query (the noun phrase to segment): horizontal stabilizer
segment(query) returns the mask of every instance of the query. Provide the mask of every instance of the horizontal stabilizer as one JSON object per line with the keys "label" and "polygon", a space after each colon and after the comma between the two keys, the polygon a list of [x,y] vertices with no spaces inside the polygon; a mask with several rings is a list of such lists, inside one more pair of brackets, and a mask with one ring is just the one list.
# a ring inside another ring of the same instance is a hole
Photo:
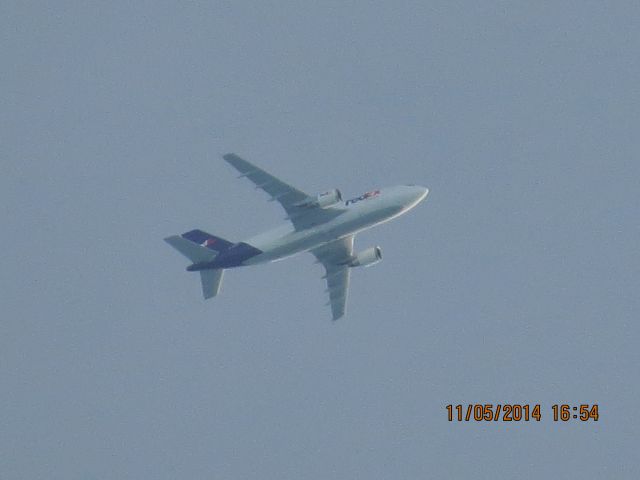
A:
{"label": "horizontal stabilizer", "polygon": [[178,235],[174,235],[164,239],[167,243],[173,247],[190,260],[195,263],[206,262],[213,260],[218,253],[204,247]]}
{"label": "horizontal stabilizer", "polygon": [[202,286],[202,290],[204,298],[207,299],[214,297],[219,293],[223,277],[224,269],[210,269],[208,270],[201,270],[200,273]]}

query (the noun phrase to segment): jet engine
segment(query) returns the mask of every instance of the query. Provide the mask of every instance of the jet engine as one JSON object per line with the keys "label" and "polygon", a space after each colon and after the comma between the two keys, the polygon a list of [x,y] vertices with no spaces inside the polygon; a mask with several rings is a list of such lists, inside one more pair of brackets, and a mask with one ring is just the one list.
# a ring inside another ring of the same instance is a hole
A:
{"label": "jet engine", "polygon": [[380,246],[375,246],[367,249],[358,253],[355,257],[349,264],[350,267],[364,266],[365,267],[371,266],[381,261],[382,259],[382,250]]}
{"label": "jet engine", "polygon": [[315,200],[314,205],[324,209],[333,206],[338,203],[342,202],[342,195],[339,189],[334,189],[329,191],[319,194]]}
{"label": "jet engine", "polygon": [[303,202],[295,204],[295,206],[303,208],[318,207],[324,209],[334,206],[338,203],[342,202],[342,195],[339,189],[334,189],[329,191],[319,194],[314,198],[313,197]]}

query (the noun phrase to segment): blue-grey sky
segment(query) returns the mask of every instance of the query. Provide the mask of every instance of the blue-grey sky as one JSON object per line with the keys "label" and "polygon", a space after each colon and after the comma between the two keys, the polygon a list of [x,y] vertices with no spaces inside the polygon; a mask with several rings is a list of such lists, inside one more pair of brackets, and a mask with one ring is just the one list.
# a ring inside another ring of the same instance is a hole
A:
{"label": "blue-grey sky", "polygon": [[[640,7],[637,2],[470,2],[6,2],[0,8],[0,259],[0,479],[214,478],[218,479],[475,478],[638,478],[639,248]],[[386,259],[375,268],[353,271],[347,318],[331,323],[320,268],[309,254],[266,266],[227,272],[220,297],[203,302],[197,275],[184,272],[185,261],[161,239],[196,227],[236,241],[281,222],[284,214],[219,158],[232,150],[310,193],[337,187],[348,197],[385,184],[419,183],[431,188],[427,201],[400,219],[358,236],[356,248],[382,245]],[[445,405],[475,403],[541,403],[543,418],[539,423],[449,423]],[[552,403],[599,403],[600,422],[552,422]]]}

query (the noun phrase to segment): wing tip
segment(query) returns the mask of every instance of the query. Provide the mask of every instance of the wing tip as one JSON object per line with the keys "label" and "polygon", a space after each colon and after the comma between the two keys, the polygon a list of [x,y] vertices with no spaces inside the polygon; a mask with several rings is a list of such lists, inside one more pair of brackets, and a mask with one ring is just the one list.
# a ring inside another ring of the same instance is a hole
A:
{"label": "wing tip", "polygon": [[232,163],[237,160],[240,160],[240,158],[237,154],[230,152],[222,155],[222,158],[226,161],[230,163]]}
{"label": "wing tip", "polygon": [[344,317],[346,313],[346,305],[342,305],[341,307],[335,308],[334,308],[332,304],[332,321],[334,322]]}

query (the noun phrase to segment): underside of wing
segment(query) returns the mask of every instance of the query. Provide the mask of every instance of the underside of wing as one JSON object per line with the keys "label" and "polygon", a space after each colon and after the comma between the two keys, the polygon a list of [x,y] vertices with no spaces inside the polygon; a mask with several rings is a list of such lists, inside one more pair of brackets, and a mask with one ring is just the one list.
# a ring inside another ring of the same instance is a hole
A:
{"label": "underside of wing", "polygon": [[332,317],[334,321],[345,315],[349,283],[350,281],[350,269],[347,267],[339,267],[341,268],[327,269],[327,289],[330,298],[329,301],[332,311]]}
{"label": "underside of wing", "polygon": [[235,154],[230,153],[223,155],[224,160],[241,173],[240,177],[246,177],[253,183],[257,189],[261,189],[270,195],[269,201],[276,201],[281,204],[287,214],[287,219],[291,221],[296,229],[306,228],[315,222],[326,221],[340,214],[343,210],[335,208],[318,208],[312,206],[315,198],[281,180]]}
{"label": "underside of wing", "polygon": [[334,321],[341,317],[345,314],[350,278],[350,268],[348,264],[352,258],[354,235],[337,240],[310,251],[325,268],[325,278],[327,282],[327,291],[329,295],[329,303],[331,306],[333,319]]}

